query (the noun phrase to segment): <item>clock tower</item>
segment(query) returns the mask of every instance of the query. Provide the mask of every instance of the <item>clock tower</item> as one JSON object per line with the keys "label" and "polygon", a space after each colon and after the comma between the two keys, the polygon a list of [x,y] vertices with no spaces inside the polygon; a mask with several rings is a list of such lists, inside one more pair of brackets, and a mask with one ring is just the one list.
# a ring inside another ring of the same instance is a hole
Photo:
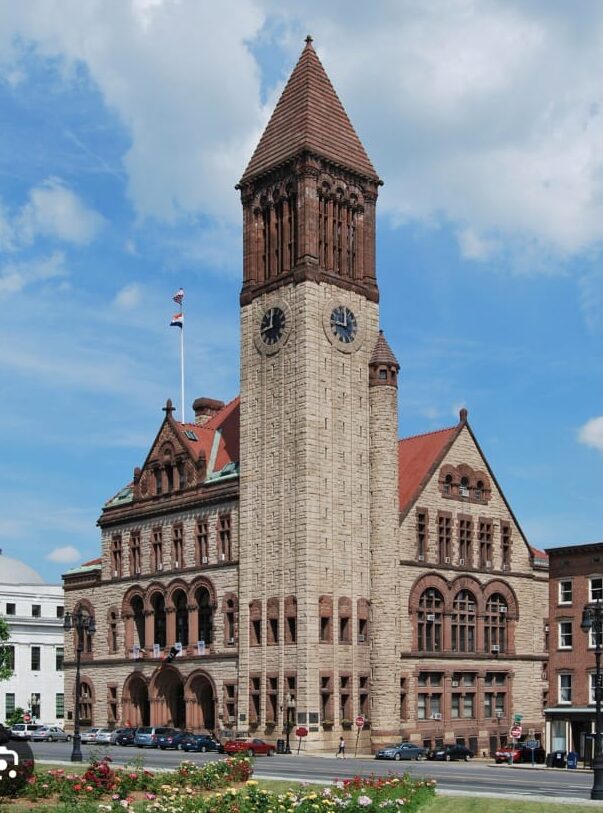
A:
{"label": "clock tower", "polygon": [[375,208],[380,181],[309,39],[240,182],[244,227],[244,255],[241,309],[240,565],[238,730],[266,731],[293,722],[309,728],[309,747],[337,738],[342,726],[359,714],[369,715],[370,648],[369,643],[371,493],[369,364],[379,336],[378,293],[375,269]]}

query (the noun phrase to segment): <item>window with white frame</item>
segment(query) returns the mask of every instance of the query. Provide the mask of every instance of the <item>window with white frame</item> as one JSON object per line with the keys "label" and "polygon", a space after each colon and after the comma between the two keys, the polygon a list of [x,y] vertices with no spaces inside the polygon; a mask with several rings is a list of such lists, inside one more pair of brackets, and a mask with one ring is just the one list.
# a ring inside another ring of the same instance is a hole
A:
{"label": "window with white frame", "polygon": [[598,600],[603,600],[603,577],[595,577],[590,579],[589,584],[589,599],[591,602],[595,602]]}
{"label": "window with white frame", "polygon": [[572,628],[572,621],[563,621],[559,623],[559,649],[571,649],[573,641]]}
{"label": "window with white frame", "polygon": [[572,674],[559,674],[559,703],[572,703]]}
{"label": "window with white frame", "polygon": [[[593,624],[589,630],[588,645],[590,649],[595,649],[597,646],[597,633],[595,628]],[[600,642],[603,644],[603,641]]]}
{"label": "window with white frame", "polygon": [[563,580],[559,582],[559,604],[572,604],[572,580]]}
{"label": "window with white frame", "polygon": [[596,687],[596,673],[590,673],[589,678],[589,703],[593,705],[596,701],[595,693]]}

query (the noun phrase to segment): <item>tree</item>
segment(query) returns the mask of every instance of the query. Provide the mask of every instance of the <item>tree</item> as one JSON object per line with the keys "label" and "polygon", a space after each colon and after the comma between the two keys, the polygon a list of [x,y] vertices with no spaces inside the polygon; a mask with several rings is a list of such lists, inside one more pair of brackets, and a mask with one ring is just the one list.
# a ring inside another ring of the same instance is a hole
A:
{"label": "tree", "polygon": [[13,650],[5,644],[10,638],[10,633],[7,621],[0,615],[0,681],[9,679],[13,673]]}

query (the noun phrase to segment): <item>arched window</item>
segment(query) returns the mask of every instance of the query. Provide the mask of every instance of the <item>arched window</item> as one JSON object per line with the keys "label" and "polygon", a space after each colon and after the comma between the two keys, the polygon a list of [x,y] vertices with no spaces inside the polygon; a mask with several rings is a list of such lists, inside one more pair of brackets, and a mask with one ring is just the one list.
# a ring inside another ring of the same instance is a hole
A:
{"label": "arched window", "polygon": [[162,648],[166,646],[166,613],[164,596],[160,593],[155,593],[152,599],[151,604],[154,615],[154,644],[158,644]]}
{"label": "arched window", "polygon": [[175,611],[176,627],[176,642],[181,643],[183,647],[187,646],[189,642],[188,611],[187,598],[186,593],[182,590],[177,590],[173,597],[173,602]]}
{"label": "arched window", "polygon": [[447,474],[445,477],[443,487],[443,492],[445,495],[449,495],[452,493],[452,489],[453,479],[451,474]]}
{"label": "arched window", "polygon": [[484,484],[482,480],[478,480],[475,487],[474,494],[475,499],[482,500],[484,495]]}
{"label": "arched window", "polygon": [[486,605],[486,612],[484,622],[484,652],[494,654],[506,652],[507,642],[507,628],[508,606],[504,598],[501,594],[495,593],[488,598]]}
{"label": "arched window", "polygon": [[466,475],[461,478],[459,489],[459,495],[461,496],[468,497],[470,492],[469,491],[469,479]]}
{"label": "arched window", "polygon": [[417,615],[418,631],[418,650],[426,652],[436,652],[442,650],[442,640],[443,610],[444,604],[442,595],[437,589],[430,587],[423,592],[419,600],[419,606]]}
{"label": "arched window", "polygon": [[80,683],[79,710],[80,724],[87,726],[93,725],[93,714],[94,696],[92,684],[86,679],[82,679]]}
{"label": "arched window", "polygon": [[213,611],[210,593],[206,587],[200,587],[195,594],[196,603],[198,608],[198,620],[199,640],[205,642],[206,648],[212,643],[213,637]]}
{"label": "arched window", "polygon": [[453,652],[474,652],[476,645],[476,603],[474,595],[469,590],[460,590],[454,598],[451,631],[451,644]]}
{"label": "arched window", "polygon": [[134,640],[134,644],[138,643],[138,646],[143,650],[145,646],[145,624],[144,605],[142,597],[138,595],[136,595],[131,599],[130,606],[133,616],[135,636],[138,640]]}

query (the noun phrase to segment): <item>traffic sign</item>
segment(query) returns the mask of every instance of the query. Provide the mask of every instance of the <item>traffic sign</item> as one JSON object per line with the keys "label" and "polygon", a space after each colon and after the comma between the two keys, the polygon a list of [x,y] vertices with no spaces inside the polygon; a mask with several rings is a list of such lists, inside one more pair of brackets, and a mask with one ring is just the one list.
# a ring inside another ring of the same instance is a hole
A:
{"label": "traffic sign", "polygon": [[534,750],[538,748],[539,744],[538,740],[530,739],[531,740],[527,740],[524,744],[527,748]]}
{"label": "traffic sign", "polygon": [[522,726],[520,725],[514,725],[511,729],[510,734],[511,732],[511,737],[514,739],[518,739],[521,737],[522,731]]}
{"label": "traffic sign", "polygon": [[297,737],[302,738],[307,736],[308,734],[308,729],[305,727],[298,727],[295,732]]}
{"label": "traffic sign", "polygon": [[365,724],[365,717],[362,715],[358,715],[355,719],[355,725],[359,728],[363,728]]}
{"label": "traffic sign", "polygon": [[523,718],[523,715],[520,714],[515,712],[513,722],[516,724],[522,723],[521,722]]}

